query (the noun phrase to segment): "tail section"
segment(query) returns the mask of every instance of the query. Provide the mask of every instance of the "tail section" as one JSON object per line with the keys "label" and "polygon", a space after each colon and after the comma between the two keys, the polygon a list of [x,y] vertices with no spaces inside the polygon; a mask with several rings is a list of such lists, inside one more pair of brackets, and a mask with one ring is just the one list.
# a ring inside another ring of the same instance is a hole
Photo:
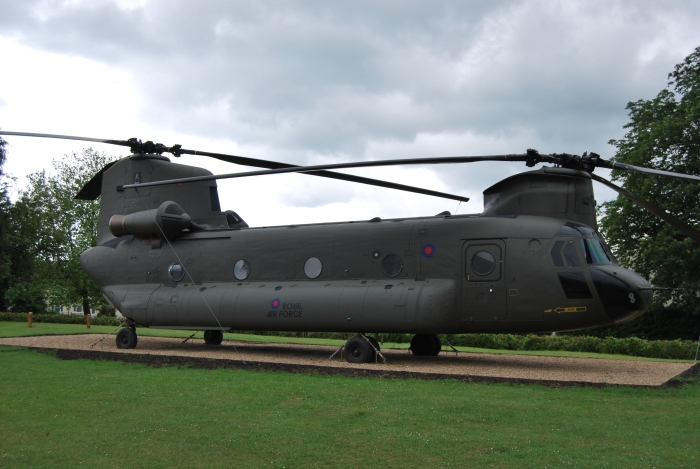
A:
{"label": "tail section", "polygon": [[97,241],[100,245],[116,237],[110,229],[110,220],[115,214],[124,217],[141,212],[157,210],[166,202],[175,202],[191,220],[191,226],[201,229],[226,229],[230,228],[226,213],[221,211],[218,195],[216,181],[207,181],[177,185],[168,185],[118,191],[117,187],[121,185],[188,177],[209,175],[213,173],[201,168],[172,163],[167,157],[154,154],[136,154],[121,159],[106,166],[85,185],[75,198],[93,200],[101,196]]}

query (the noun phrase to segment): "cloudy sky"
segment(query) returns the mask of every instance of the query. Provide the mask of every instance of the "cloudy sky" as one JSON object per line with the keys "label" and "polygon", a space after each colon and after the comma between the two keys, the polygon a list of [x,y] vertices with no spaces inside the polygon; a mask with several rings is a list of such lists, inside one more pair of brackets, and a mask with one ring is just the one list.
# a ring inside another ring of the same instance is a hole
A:
{"label": "cloudy sky", "polygon": [[[607,140],[623,137],[627,102],[654,97],[666,85],[668,72],[700,43],[700,3],[683,1],[575,1],[351,2],[120,0],[31,1],[0,0],[0,129],[118,139],[134,137],[196,149],[302,164],[393,158],[518,153],[532,147],[544,153],[594,151],[609,159],[614,153]],[[474,213],[482,211],[482,191],[505,176],[526,170],[524,164],[480,163],[460,166],[362,169],[352,173],[472,197],[467,204],[301,175],[281,175],[219,182],[223,208],[237,210],[252,226],[437,214],[444,210]],[[51,160],[86,147],[85,143],[11,137],[6,171],[22,180],[26,174],[51,166]],[[206,167],[215,173],[249,169],[185,155],[178,162]],[[95,149],[122,156],[123,148],[94,144]],[[598,200],[614,196],[597,185]]]}

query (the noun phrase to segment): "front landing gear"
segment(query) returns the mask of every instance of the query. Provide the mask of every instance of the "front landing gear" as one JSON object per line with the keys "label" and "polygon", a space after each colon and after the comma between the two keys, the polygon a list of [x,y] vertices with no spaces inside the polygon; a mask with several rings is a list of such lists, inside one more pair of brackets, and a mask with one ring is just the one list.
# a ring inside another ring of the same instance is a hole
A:
{"label": "front landing gear", "polygon": [[386,364],[386,359],[381,355],[378,341],[373,337],[360,334],[349,339],[344,346],[344,351],[346,356],[346,360],[351,363],[370,363],[374,357],[375,361],[378,355]]}
{"label": "front landing gear", "polygon": [[220,345],[223,340],[223,332],[220,330],[206,330],[204,333],[204,340],[207,345]]}
{"label": "front landing gear", "polygon": [[434,334],[416,334],[411,341],[410,349],[414,356],[437,356],[440,352],[442,348],[442,344],[438,336]]}
{"label": "front landing gear", "polygon": [[116,339],[116,344],[119,349],[131,349],[136,348],[138,339],[134,328],[129,327],[125,327],[120,330],[117,334]]}

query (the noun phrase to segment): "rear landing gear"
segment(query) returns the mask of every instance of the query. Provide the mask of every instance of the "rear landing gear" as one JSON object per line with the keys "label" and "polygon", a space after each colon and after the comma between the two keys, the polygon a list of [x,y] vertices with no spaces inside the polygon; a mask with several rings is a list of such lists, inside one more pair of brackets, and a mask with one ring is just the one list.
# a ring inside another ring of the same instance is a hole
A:
{"label": "rear landing gear", "polygon": [[223,332],[220,330],[206,330],[204,333],[204,340],[207,345],[220,345],[223,340]]}
{"label": "rear landing gear", "polygon": [[433,351],[432,356],[438,356],[442,349],[442,344],[440,339],[438,335],[433,334],[432,336],[435,344],[435,347]]}
{"label": "rear landing gear", "polygon": [[373,354],[372,348],[369,342],[360,336],[354,336],[347,341],[345,347],[346,360],[351,363],[369,363]]}
{"label": "rear landing gear", "polygon": [[129,327],[125,327],[120,330],[117,334],[116,339],[116,344],[119,349],[131,349],[136,348],[138,339],[134,328]]}
{"label": "rear landing gear", "polygon": [[438,336],[434,334],[416,334],[411,341],[410,348],[414,356],[437,356],[440,352],[442,348],[442,344]]}

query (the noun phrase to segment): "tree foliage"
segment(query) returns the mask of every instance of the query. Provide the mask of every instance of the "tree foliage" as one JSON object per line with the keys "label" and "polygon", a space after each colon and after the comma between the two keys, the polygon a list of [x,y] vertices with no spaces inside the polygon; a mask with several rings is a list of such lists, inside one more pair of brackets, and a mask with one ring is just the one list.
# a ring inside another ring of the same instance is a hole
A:
{"label": "tree foliage", "polygon": [[10,201],[8,195],[8,182],[4,173],[3,168],[6,157],[6,147],[7,143],[4,139],[0,138],[0,310],[5,310],[4,293],[7,289],[11,278],[10,259],[9,253],[10,249],[7,238],[9,230],[9,217]]}
{"label": "tree foliage", "polygon": [[[614,160],[630,164],[700,176],[700,46],[669,74],[668,86],[653,99],[628,103],[630,122],[624,127],[628,130],[623,139],[609,141],[617,150]],[[627,199],[618,196],[616,200],[603,204],[601,230],[617,254],[621,263],[648,278],[654,286],[682,288],[684,290],[662,291],[655,293],[656,306],[672,301],[674,307],[696,314],[700,313],[700,301],[697,293],[700,288],[700,246],[664,222]],[[618,171],[613,171],[612,180],[621,181],[626,189],[662,207],[668,212],[697,228],[700,221],[700,183],[685,180]]]}
{"label": "tree foliage", "polygon": [[83,270],[80,263],[80,254],[96,244],[99,202],[75,200],[74,196],[91,177],[109,162],[110,158],[91,149],[87,149],[80,154],[75,153],[53,163],[55,173],[50,175],[42,171],[29,175],[29,184],[10,209],[10,242],[13,247],[11,261],[14,282],[5,297],[16,312],[31,307],[37,312],[40,304],[69,305],[81,304],[86,314],[90,311],[90,305],[97,306],[104,304],[100,291]]}

